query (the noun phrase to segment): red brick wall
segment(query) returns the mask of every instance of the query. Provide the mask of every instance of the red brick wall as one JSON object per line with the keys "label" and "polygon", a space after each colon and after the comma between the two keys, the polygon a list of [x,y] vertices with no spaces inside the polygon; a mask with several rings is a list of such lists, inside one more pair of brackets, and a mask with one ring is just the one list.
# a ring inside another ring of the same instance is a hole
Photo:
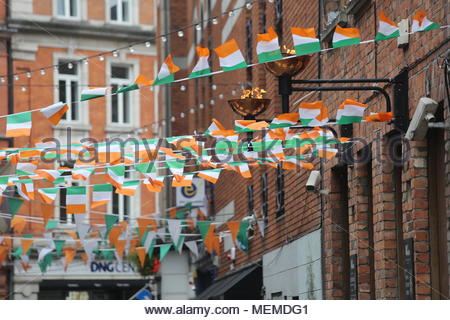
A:
{"label": "red brick wall", "polygon": [[[393,299],[402,297],[400,281],[402,267],[399,255],[403,248],[399,233],[405,239],[414,238],[414,254],[415,290],[417,299],[432,298],[430,250],[429,238],[430,230],[428,221],[427,168],[416,164],[426,162],[427,142],[412,143],[411,158],[402,168],[402,208],[395,208],[395,189],[393,179],[393,165],[389,158],[389,136],[394,128],[388,124],[366,123],[353,125],[353,136],[364,139],[372,145],[371,168],[366,163],[348,168],[349,208],[343,210],[338,179],[331,174],[331,169],[339,163],[336,159],[321,165],[324,173],[323,186],[331,191],[330,196],[322,196],[323,208],[320,204],[320,197],[306,193],[304,187],[309,173],[304,171],[285,173],[286,213],[282,219],[275,219],[275,169],[263,167],[252,169],[253,177],[247,180],[231,172],[223,172],[215,188],[216,212],[234,199],[236,216],[232,220],[238,220],[247,214],[247,186],[253,184],[255,189],[255,209],[260,209],[260,173],[269,172],[269,224],[263,239],[257,231],[248,253],[238,252],[236,263],[238,267],[259,258],[265,253],[322,226],[324,234],[323,253],[325,298],[347,298],[348,271],[340,263],[346,261],[348,254],[357,254],[358,288],[357,296],[361,299]],[[395,40],[364,44],[313,55],[309,66],[299,75],[298,79],[327,78],[339,79],[364,78],[393,78],[406,68],[409,72],[409,112],[411,118],[420,97],[427,95],[439,102],[443,101],[445,96],[442,72],[437,66],[438,56],[449,48],[449,30],[445,29],[410,36],[410,44],[405,48],[398,48]],[[179,91],[173,102],[173,113],[204,103],[205,109],[173,123],[174,134],[191,134],[194,130],[203,131],[208,127],[213,116],[230,129],[238,117],[230,111],[226,101],[232,97],[230,93],[232,86],[220,86],[216,92],[210,89],[211,83],[229,83],[246,81],[246,70],[239,70],[187,82],[188,88],[179,107]],[[362,40],[374,38],[377,30],[378,12],[383,11],[394,21],[408,18],[410,22],[417,9],[425,9],[430,19],[444,25],[448,24],[450,5],[447,1],[370,1],[347,25],[361,29]],[[292,46],[290,26],[318,28],[318,1],[305,1],[283,0],[283,39],[286,46]],[[245,57],[246,47],[245,21],[251,18],[253,22],[253,44],[256,45],[256,34],[262,30],[261,17],[266,16],[268,26],[274,26],[274,4],[267,3],[266,12],[261,11],[262,3],[257,3],[251,11],[243,10],[228,39],[235,38]],[[333,118],[337,108],[345,98],[353,98],[369,105],[369,112],[381,112],[385,110],[385,100],[371,92],[327,92],[311,96],[307,100],[323,99]],[[263,66],[252,67],[253,87],[264,87],[268,92],[267,97],[273,101],[261,118],[272,118],[280,109],[277,79],[266,71]],[[218,25],[208,24],[200,45],[214,47],[221,45],[221,34],[228,17],[221,17]],[[171,49],[184,57],[192,42],[182,49],[187,41],[172,38]],[[173,19],[190,22],[193,9],[187,8],[187,18],[180,17],[179,11],[173,13]],[[221,275],[229,270],[229,262],[222,254],[219,271]],[[212,70],[219,70],[218,58],[212,53]],[[395,210],[403,212],[403,225],[398,225]],[[219,1],[211,14],[216,17],[221,11]],[[337,225],[349,223],[349,234]],[[293,93],[291,103],[301,97],[303,93]],[[393,98],[393,85],[386,85],[386,89]],[[354,154],[361,149],[362,144],[354,145]],[[348,222],[340,215],[349,211]],[[215,106],[209,105],[210,97],[215,97]],[[221,93],[226,96],[223,101],[216,97]],[[291,104],[291,111],[296,111],[296,106]],[[184,126],[187,121],[190,125],[187,131]],[[450,192],[447,186],[447,199]],[[348,246],[348,251],[341,246]]]}

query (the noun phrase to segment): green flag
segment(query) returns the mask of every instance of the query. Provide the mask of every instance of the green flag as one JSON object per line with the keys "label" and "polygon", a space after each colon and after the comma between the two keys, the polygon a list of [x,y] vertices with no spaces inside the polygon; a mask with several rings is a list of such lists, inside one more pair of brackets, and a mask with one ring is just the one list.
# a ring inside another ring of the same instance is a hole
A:
{"label": "green flag", "polygon": [[17,198],[9,198],[9,205],[11,212],[12,216],[16,216],[15,215],[18,211],[22,205],[24,201],[23,199]]}
{"label": "green flag", "polygon": [[160,261],[164,260],[163,259],[169,251],[172,245],[173,244],[165,244],[160,246]]}
{"label": "green flag", "polygon": [[58,221],[56,220],[50,220],[47,222],[46,229],[48,230],[52,230],[56,228],[58,224]]}
{"label": "green flag", "polygon": [[65,245],[66,240],[53,240],[54,242],[55,247],[57,255],[60,256],[62,256],[62,250]]}
{"label": "green flag", "polygon": [[51,265],[53,259],[53,255],[51,252],[47,254],[39,264],[39,267],[42,273],[44,273],[46,272],[48,267]]}
{"label": "green flag", "polygon": [[106,232],[106,236],[108,236],[110,231],[111,231],[112,227],[118,222],[118,216],[116,215],[106,214],[105,217],[105,222],[107,230]]}
{"label": "green flag", "polygon": [[198,221],[197,223],[197,227],[200,233],[203,240],[204,242],[209,230],[211,223],[212,222],[206,221]]}

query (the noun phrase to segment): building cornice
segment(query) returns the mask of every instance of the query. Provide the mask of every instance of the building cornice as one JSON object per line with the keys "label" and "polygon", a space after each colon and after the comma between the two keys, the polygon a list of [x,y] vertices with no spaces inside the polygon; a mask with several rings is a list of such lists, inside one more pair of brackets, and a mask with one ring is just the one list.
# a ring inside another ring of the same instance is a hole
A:
{"label": "building cornice", "polygon": [[142,41],[153,38],[155,34],[154,27],[149,30],[143,30],[141,27],[134,26],[110,24],[106,23],[102,26],[94,25],[85,22],[65,20],[57,20],[46,22],[41,21],[37,22],[31,20],[17,19],[9,19],[8,23],[9,27],[23,33],[48,33],[63,36],[97,38],[130,42],[137,41]]}

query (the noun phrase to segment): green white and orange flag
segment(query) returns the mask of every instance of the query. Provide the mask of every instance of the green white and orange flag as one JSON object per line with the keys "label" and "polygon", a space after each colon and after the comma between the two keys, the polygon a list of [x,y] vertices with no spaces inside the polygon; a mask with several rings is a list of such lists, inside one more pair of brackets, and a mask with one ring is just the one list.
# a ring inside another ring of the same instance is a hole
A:
{"label": "green white and orange flag", "polygon": [[215,135],[214,133],[218,131],[224,131],[226,130],[224,126],[217,120],[213,118],[212,121],[213,121],[210,126],[206,130],[204,134],[209,136],[213,136]]}
{"label": "green white and orange flag", "polygon": [[111,184],[99,184],[93,186],[92,200],[91,204],[91,208],[96,208],[103,205],[108,203],[112,199],[112,195],[113,187]]}
{"label": "green white and orange flag", "polygon": [[321,126],[325,124],[329,121],[328,114],[328,109],[324,106],[323,101],[317,101],[310,103],[302,102],[299,107],[300,120],[303,126]]}
{"label": "green white and orange flag", "polygon": [[280,114],[274,118],[269,127],[270,129],[277,128],[281,128],[290,127],[297,124],[299,118],[299,114],[297,113],[283,113],[285,114]]}
{"label": "green white and orange flag", "polygon": [[22,180],[16,180],[15,182],[17,189],[18,192],[21,197],[29,201],[30,200],[34,200],[34,184],[32,179],[24,179]]}
{"label": "green white and orange flag", "polygon": [[81,93],[81,101],[85,101],[98,98],[103,97],[107,94],[107,88],[105,87],[101,87],[103,88],[93,88],[83,89]]}
{"label": "green white and orange flag", "polygon": [[210,55],[210,51],[208,48],[204,48],[197,46],[196,45],[196,50],[199,57],[199,59],[197,63],[194,67],[190,75],[189,74],[189,78],[196,78],[205,76],[211,73],[211,71],[208,60]]}
{"label": "green white and orange flag", "polygon": [[86,205],[87,201],[86,192],[86,187],[82,186],[75,186],[67,188],[66,203],[66,212],[69,214],[76,214],[85,213],[86,211]]}
{"label": "green white and orange flag", "polygon": [[35,163],[33,162],[18,162],[16,166],[16,175],[21,176],[30,176],[34,175],[36,167],[37,167]]}
{"label": "green white and orange flag", "polygon": [[147,78],[142,75],[139,75],[136,79],[132,85],[127,86],[119,88],[115,93],[115,94],[119,94],[125,92],[136,90],[137,90],[146,86],[151,86],[153,83],[154,82],[147,79]]}
{"label": "green white and orange flag", "polygon": [[170,54],[166,59],[164,63],[162,65],[155,81],[152,85],[158,85],[170,83],[174,81],[174,74],[180,70],[180,68],[176,65],[174,63]]}
{"label": "green white and orange flag", "polygon": [[436,23],[429,20],[426,16],[426,12],[423,10],[418,10],[413,19],[411,30],[413,33],[418,32],[428,31],[441,28],[440,27],[440,25]]}
{"label": "green white and orange flag", "polygon": [[42,189],[38,189],[38,192],[43,201],[48,204],[52,204],[55,200],[58,193],[59,188],[44,188]]}
{"label": "green white and orange flag", "polygon": [[248,66],[235,40],[231,39],[220,46],[214,49],[219,58],[220,65],[224,71],[228,71],[245,68]]}
{"label": "green white and orange flag", "polygon": [[295,50],[297,56],[312,54],[321,50],[320,40],[317,38],[316,33],[314,28],[302,28],[292,27],[291,30],[293,37],[293,41]]}
{"label": "green white and orange flag", "polygon": [[316,145],[315,148],[314,154],[322,158],[329,160],[335,157],[338,152],[338,149],[334,148],[331,148],[326,145]]}
{"label": "green white and orange flag", "polygon": [[31,132],[32,124],[32,116],[31,112],[24,112],[22,113],[13,114],[7,116],[6,135],[8,137],[13,137],[30,136]]}
{"label": "green white and orange flag", "polygon": [[118,194],[120,194],[128,196],[134,196],[136,192],[136,191],[140,184],[140,180],[133,180],[129,181],[125,181],[122,186],[121,188],[117,188],[115,193]]}
{"label": "green white and orange flag", "polygon": [[216,183],[218,180],[220,173],[222,170],[221,168],[217,168],[217,169],[204,170],[197,173],[198,176],[212,183]]}
{"label": "green white and orange flag", "polygon": [[179,159],[178,157],[174,157],[168,154],[166,154],[166,165],[177,181],[181,181],[182,179],[183,174],[185,165],[185,160],[183,159]]}
{"label": "green white and orange flag", "polygon": [[61,176],[62,172],[63,171],[55,170],[50,170],[40,169],[35,171],[35,173],[40,177],[52,183]]}
{"label": "green white and orange flag", "polygon": [[124,182],[125,166],[123,165],[117,165],[115,166],[111,166],[106,168],[106,174],[107,172],[106,180],[111,183],[111,184],[117,188],[121,188]]}
{"label": "green white and orange flag", "polygon": [[260,121],[256,122],[256,120],[235,120],[235,132],[237,133],[246,132],[250,132],[264,129],[268,127],[269,125],[268,123],[264,121]]}
{"label": "green white and orange flag", "polygon": [[56,126],[67,111],[69,108],[67,104],[62,102],[57,103],[42,109],[40,111],[52,124]]}
{"label": "green white and orange flag", "polygon": [[347,46],[356,45],[360,43],[361,42],[359,29],[355,28],[344,28],[337,25],[334,33],[332,42],[333,44],[333,48],[337,48]]}
{"label": "green white and orange flag", "polygon": [[282,59],[281,51],[278,40],[278,36],[272,27],[269,27],[267,33],[259,34],[257,36],[257,44],[256,51],[258,56],[258,60],[260,63],[264,63],[276,60]]}
{"label": "green white and orange flag", "polygon": [[337,116],[336,118],[337,124],[342,125],[361,122],[364,116],[364,112],[368,105],[363,104],[351,99],[346,99],[339,107],[337,112]]}
{"label": "green white and orange flag", "polygon": [[114,163],[121,159],[122,153],[122,147],[120,143],[114,143],[109,142],[105,143],[98,143],[97,148],[98,162],[103,163]]}
{"label": "green white and orange flag", "polygon": [[399,28],[397,24],[392,21],[382,12],[380,12],[379,15],[379,26],[378,31],[375,38],[375,41],[380,41],[398,37],[400,36]]}
{"label": "green white and orange flag", "polygon": [[178,178],[173,177],[172,182],[172,187],[188,187],[192,186],[194,174],[185,174],[177,179]]}
{"label": "green white and orange flag", "polygon": [[87,180],[90,176],[90,175],[94,173],[95,169],[96,168],[76,168],[72,169],[72,179],[75,180],[83,180],[83,181]]}

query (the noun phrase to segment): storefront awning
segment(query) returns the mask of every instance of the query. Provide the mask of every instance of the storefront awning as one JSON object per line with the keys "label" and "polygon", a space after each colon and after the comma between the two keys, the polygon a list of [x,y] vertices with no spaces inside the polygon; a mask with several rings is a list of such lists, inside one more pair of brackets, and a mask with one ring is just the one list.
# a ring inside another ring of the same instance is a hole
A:
{"label": "storefront awning", "polygon": [[201,300],[209,300],[220,299],[224,294],[253,273],[255,270],[262,268],[257,264],[254,264],[247,266],[215,280],[212,285],[199,295],[196,299]]}

